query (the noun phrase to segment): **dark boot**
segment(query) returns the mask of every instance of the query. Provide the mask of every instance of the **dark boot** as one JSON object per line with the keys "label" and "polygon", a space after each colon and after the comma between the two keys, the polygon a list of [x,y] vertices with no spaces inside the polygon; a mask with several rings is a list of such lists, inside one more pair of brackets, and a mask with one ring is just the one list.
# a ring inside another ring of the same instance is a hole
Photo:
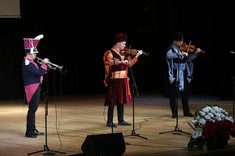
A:
{"label": "dark boot", "polygon": [[25,136],[26,137],[33,138],[37,138],[37,136],[34,132],[28,131],[26,131]]}
{"label": "dark boot", "polygon": [[183,92],[181,92],[181,97],[184,114],[184,116],[194,117],[193,116],[193,115],[190,111],[188,100],[188,96]]}
{"label": "dark boot", "polygon": [[44,133],[43,132],[39,132],[36,128],[34,131],[34,134],[39,135],[44,135]]}
{"label": "dark boot", "polygon": [[118,119],[118,125],[128,126],[132,125],[131,124],[125,121],[124,120],[124,104],[121,104],[117,105]]}
{"label": "dark boot", "polygon": [[113,123],[112,125],[113,119],[113,118],[114,105],[112,106],[111,104],[108,108],[108,119],[106,125],[108,127],[113,127],[111,126],[116,127],[117,127],[117,125]]}
{"label": "dark boot", "polygon": [[116,128],[117,126],[117,125],[111,122],[107,122],[106,125],[108,127],[112,127]]}

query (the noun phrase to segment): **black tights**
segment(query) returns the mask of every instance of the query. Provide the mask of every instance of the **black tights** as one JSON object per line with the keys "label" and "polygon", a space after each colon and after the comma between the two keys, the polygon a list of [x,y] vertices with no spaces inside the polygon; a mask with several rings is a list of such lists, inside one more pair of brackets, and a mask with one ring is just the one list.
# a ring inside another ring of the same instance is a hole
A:
{"label": "black tights", "polygon": [[[118,104],[117,106],[118,120],[120,122],[124,121],[124,104]],[[113,118],[113,116],[114,106],[111,106],[111,104],[108,108],[108,122],[112,122]]]}

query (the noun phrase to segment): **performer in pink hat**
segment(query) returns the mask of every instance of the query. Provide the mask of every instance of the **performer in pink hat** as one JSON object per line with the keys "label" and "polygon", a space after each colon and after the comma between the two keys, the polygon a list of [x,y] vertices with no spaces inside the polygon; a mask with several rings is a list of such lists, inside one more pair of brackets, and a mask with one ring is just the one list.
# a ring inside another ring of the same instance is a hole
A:
{"label": "performer in pink hat", "polygon": [[[36,57],[38,52],[37,49],[37,45],[39,41],[43,38],[43,35],[39,35],[33,39],[31,38],[24,38],[24,43],[26,56],[24,58],[22,66],[22,70],[24,83],[24,87],[25,93],[24,102],[25,104],[29,104],[27,118],[27,127],[25,136],[27,137],[36,138],[38,134],[39,135],[43,135],[44,133],[39,132],[36,128],[35,123],[35,114],[38,108],[40,96],[41,87],[42,81],[42,77],[47,71],[47,65],[43,63],[39,69],[38,65],[34,62],[35,57]],[[44,61],[45,63],[49,63],[49,59],[45,58]]]}

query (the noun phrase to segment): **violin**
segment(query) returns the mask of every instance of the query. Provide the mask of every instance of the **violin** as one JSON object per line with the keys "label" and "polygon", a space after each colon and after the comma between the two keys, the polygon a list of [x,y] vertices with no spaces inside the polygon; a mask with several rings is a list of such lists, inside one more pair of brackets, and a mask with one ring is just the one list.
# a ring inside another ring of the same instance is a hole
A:
{"label": "violin", "polygon": [[[194,45],[190,45],[190,46],[186,44],[188,43],[183,43],[181,47],[180,48],[181,51],[187,51],[188,49],[188,52],[193,52],[197,50],[197,47],[196,49]],[[205,51],[203,50],[200,51],[201,53],[205,53]]]}
{"label": "violin", "polygon": [[[135,56],[138,52],[138,50],[136,49],[131,49],[125,48],[119,52],[123,55],[130,55]],[[149,53],[147,53],[143,52],[144,55],[149,56]]]}

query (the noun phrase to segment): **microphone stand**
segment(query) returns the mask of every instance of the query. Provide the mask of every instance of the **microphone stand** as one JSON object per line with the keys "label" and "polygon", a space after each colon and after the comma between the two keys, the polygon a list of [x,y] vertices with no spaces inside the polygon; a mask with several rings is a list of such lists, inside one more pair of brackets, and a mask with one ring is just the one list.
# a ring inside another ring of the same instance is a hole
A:
{"label": "microphone stand", "polygon": [[[184,130],[179,129],[178,122],[178,103],[179,89],[180,84],[179,79],[179,73],[177,70],[177,74],[176,89],[177,87],[176,92],[176,96],[177,94],[176,99],[176,109],[177,107],[176,114],[176,124],[175,129],[171,131],[159,132],[159,134],[171,133],[181,135],[181,133],[188,134],[186,135],[191,135],[190,133],[186,132],[182,131]],[[178,54],[178,67],[177,67],[179,71],[179,61],[180,59]]]}
{"label": "microphone stand", "polygon": [[[233,83],[233,119],[235,119],[234,116],[234,109],[235,95],[235,76],[232,77]],[[235,55],[235,52],[234,51],[230,51],[231,54]]]}
{"label": "microphone stand", "polygon": [[[114,110],[114,97],[115,83],[115,74],[113,74],[113,76],[111,71],[111,76],[113,83],[111,87],[110,86],[111,94],[111,102],[112,112],[112,116],[111,125],[112,123],[111,129],[112,135],[113,133],[113,116],[114,112],[113,114]],[[114,63],[113,68],[114,66],[114,72],[115,70],[115,65],[116,67],[115,62],[116,59],[113,59]]]}
{"label": "microphone stand", "polygon": [[[48,85],[49,87],[48,83],[49,79],[48,72],[46,78],[47,78],[46,85],[46,91],[43,93],[45,105],[45,145],[43,145],[44,149],[42,150],[37,151],[35,152],[29,153],[26,155],[30,155],[46,151],[48,152],[43,154],[44,155],[56,155],[55,153],[57,153],[66,154],[66,152],[63,152],[52,150],[49,149],[47,141],[47,124],[48,108]],[[53,153],[51,152],[55,152]]]}
{"label": "microphone stand", "polygon": [[232,77],[233,83],[233,120],[234,118],[234,109],[235,95],[235,76]]}
{"label": "microphone stand", "polygon": [[[135,129],[135,112],[134,114],[135,110],[135,102],[134,104],[135,100],[134,101],[135,97],[135,92],[136,90],[136,95],[139,96],[139,94],[137,88],[137,87],[134,76],[132,69],[132,68],[130,65],[129,68],[131,75],[133,83],[132,86],[132,97],[133,113],[133,127],[132,131],[130,135],[125,135],[128,136],[134,136],[142,138],[146,140],[149,138],[144,137],[139,134],[135,134],[137,133],[135,131],[138,129]],[[127,55],[129,66],[130,64],[129,56],[131,56],[131,55],[125,52],[123,52]]]}

